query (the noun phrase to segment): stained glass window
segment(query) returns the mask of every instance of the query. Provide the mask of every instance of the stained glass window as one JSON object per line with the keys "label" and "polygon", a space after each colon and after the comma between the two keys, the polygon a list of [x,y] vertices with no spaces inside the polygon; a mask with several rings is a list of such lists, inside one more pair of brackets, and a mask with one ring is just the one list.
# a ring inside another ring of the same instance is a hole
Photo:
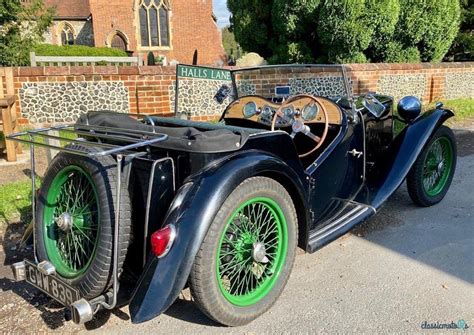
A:
{"label": "stained glass window", "polygon": [[170,47],[170,40],[169,17],[170,8],[166,0],[140,0],[138,10],[139,10],[140,32],[141,47]]}
{"label": "stained glass window", "polygon": [[72,27],[69,23],[65,22],[62,26],[60,35],[61,37],[61,45],[73,45],[75,41],[74,31]]}

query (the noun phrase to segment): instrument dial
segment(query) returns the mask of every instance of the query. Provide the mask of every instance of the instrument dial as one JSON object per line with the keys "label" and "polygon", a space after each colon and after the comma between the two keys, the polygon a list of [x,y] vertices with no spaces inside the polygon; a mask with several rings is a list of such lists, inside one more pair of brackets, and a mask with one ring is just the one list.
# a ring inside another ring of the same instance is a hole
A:
{"label": "instrument dial", "polygon": [[302,113],[301,115],[304,121],[310,121],[314,120],[317,116],[319,111],[318,105],[314,103],[310,103],[303,108]]}
{"label": "instrument dial", "polygon": [[295,111],[293,107],[294,106],[288,106],[283,109],[283,113],[286,118],[290,119],[295,115]]}
{"label": "instrument dial", "polygon": [[255,115],[257,114],[257,106],[255,102],[248,102],[248,103],[244,105],[243,112],[244,117],[246,118],[250,118]]}
{"label": "instrument dial", "polygon": [[269,106],[264,106],[262,113],[262,117],[263,116],[268,118],[269,116],[270,118],[273,117],[273,109]]}

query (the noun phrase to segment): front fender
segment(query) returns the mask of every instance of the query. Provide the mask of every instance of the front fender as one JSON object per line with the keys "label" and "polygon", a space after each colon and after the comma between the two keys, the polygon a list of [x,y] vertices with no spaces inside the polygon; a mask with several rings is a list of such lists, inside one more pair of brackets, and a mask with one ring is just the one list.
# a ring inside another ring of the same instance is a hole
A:
{"label": "front fender", "polygon": [[434,132],[449,118],[455,116],[452,111],[445,109],[435,109],[424,114],[406,127],[394,140],[386,156],[385,169],[380,183],[373,188],[370,204],[377,209],[392,194],[393,194],[405,179],[416,160]]}
{"label": "front fender", "polygon": [[230,193],[244,180],[250,177],[269,172],[280,174],[294,182],[295,186],[301,193],[301,200],[306,201],[307,197],[304,177],[300,175],[292,168],[276,156],[259,151],[248,151],[230,156],[219,163],[188,179],[178,192],[168,212],[164,225],[175,224],[177,231],[176,238],[170,252],[162,259],[150,256],[130,303],[130,315],[133,323],[140,323],[152,319],[166,310],[176,299],[186,284],[195,257],[212,221],[223,203]]}

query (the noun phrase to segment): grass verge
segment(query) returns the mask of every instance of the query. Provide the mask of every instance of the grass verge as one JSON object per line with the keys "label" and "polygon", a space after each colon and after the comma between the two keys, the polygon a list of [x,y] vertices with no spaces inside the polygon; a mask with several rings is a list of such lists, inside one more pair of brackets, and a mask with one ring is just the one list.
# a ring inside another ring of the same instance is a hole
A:
{"label": "grass verge", "polygon": [[[3,185],[0,186],[0,226],[4,224],[9,223],[15,220],[20,220],[25,223],[31,219],[31,180],[24,180],[26,181],[21,181]],[[38,177],[37,184],[38,186],[40,182]]]}
{"label": "grass verge", "polygon": [[[444,100],[440,101],[445,105],[443,106],[447,108],[453,110],[455,114],[455,121],[458,119],[474,118],[474,99],[457,99],[453,100]],[[427,106],[427,108],[433,108],[436,103],[432,103]]]}

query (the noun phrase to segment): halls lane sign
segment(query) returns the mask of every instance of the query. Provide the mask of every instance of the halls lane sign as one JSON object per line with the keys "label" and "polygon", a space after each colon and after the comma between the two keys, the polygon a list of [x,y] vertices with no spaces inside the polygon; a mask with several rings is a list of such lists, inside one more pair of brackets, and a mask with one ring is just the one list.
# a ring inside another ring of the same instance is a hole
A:
{"label": "halls lane sign", "polygon": [[213,68],[199,67],[183,65],[178,65],[177,71],[179,77],[183,77],[201,79],[215,80],[232,81],[231,75],[231,71],[221,69]]}

